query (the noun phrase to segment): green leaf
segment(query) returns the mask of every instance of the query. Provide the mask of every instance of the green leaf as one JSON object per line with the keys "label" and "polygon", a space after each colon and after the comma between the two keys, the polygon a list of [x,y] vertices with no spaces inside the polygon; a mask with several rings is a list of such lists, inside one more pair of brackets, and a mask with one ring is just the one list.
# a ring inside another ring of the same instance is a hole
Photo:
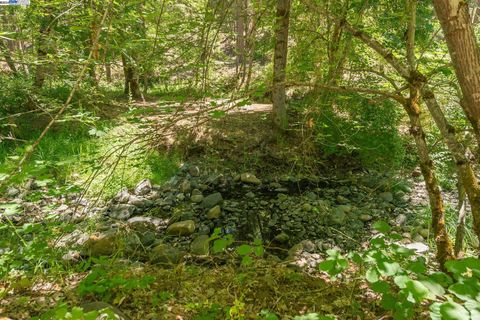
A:
{"label": "green leaf", "polygon": [[478,296],[479,296],[479,292],[475,288],[464,283],[455,283],[449,287],[449,291],[455,295],[458,298],[465,301],[475,301]]}
{"label": "green leaf", "polygon": [[470,316],[469,312],[461,305],[453,301],[449,301],[444,303],[440,306],[440,313],[442,317],[442,319],[449,320],[466,320],[471,319]]}
{"label": "green leaf", "polygon": [[336,264],[337,263],[333,260],[325,260],[318,265],[319,269],[323,271],[328,272],[334,268]]}
{"label": "green leaf", "polygon": [[407,288],[406,287],[407,282],[411,281],[409,277],[407,276],[396,276],[394,279],[394,283],[401,289]]}
{"label": "green leaf", "polygon": [[[407,300],[413,303],[416,302],[420,302],[426,299],[429,295],[429,291],[427,287],[423,285],[420,281],[415,280],[411,280],[406,283],[406,287],[404,290],[409,293],[409,298],[408,296]],[[412,300],[413,297],[413,302]]]}
{"label": "green leaf", "polygon": [[214,253],[219,253],[223,251],[227,248],[228,244],[228,241],[224,239],[219,239],[214,241],[212,249],[213,249]]}
{"label": "green leaf", "polygon": [[243,256],[242,260],[241,264],[242,262],[242,264],[247,266],[252,264],[253,262],[253,261],[252,257],[251,257],[247,255],[245,256]]}
{"label": "green leaf", "polygon": [[398,273],[399,269],[400,271],[401,269],[400,265],[396,262],[391,262],[383,261],[378,264],[377,267],[378,270],[382,276],[393,276]]}
{"label": "green leaf", "polygon": [[252,247],[249,245],[244,244],[236,248],[237,253],[242,256],[245,256],[251,253],[252,251]]}
{"label": "green leaf", "polygon": [[376,221],[372,226],[374,230],[376,230],[379,232],[384,234],[388,233],[391,229],[390,225],[387,222],[383,221]]}
{"label": "green leaf", "polygon": [[379,274],[376,268],[375,267],[371,267],[373,268],[368,269],[365,276],[366,280],[371,283],[375,283],[375,282],[379,281]]}
{"label": "green leaf", "polygon": [[384,294],[389,292],[390,290],[390,285],[385,281],[378,281],[370,284],[370,288],[374,291],[378,293]]}

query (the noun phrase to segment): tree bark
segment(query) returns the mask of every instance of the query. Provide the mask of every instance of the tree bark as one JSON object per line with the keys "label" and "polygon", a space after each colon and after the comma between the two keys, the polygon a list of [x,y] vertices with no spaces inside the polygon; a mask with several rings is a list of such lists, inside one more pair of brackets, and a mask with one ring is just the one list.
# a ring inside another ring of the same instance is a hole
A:
{"label": "tree bark", "polygon": [[423,98],[437,126],[446,142],[448,148],[455,161],[460,182],[468,197],[471,208],[474,223],[473,228],[478,238],[480,239],[480,186],[470,159],[467,157],[465,148],[462,145],[457,139],[455,133],[455,129],[449,124],[444,115],[442,110],[438,104],[432,91],[425,88],[422,91]]}
{"label": "tree bark", "polygon": [[274,54],[273,86],[272,92],[273,108],[273,118],[275,125],[281,129],[286,129],[288,125],[286,102],[285,82],[286,78],[286,71],[288,48],[288,41],[290,10],[291,4],[290,0],[277,0],[276,15],[275,45]]}
{"label": "tree bark", "polygon": [[404,106],[410,120],[410,132],[414,138],[420,162],[420,166],[425,182],[432,213],[432,228],[434,232],[435,241],[437,248],[437,260],[443,269],[446,261],[454,259],[453,246],[446,229],[444,208],[443,204],[443,200],[437,178],[436,177],[433,162],[429,154],[429,151],[420,117],[420,90],[422,83],[413,83],[410,87],[410,98]]}
{"label": "tree bark", "polygon": [[6,44],[5,44],[3,40],[0,40],[0,51],[2,54],[8,66],[13,74],[13,75],[17,75],[18,73],[15,63],[11,56],[10,51]]}
{"label": "tree bark", "polygon": [[459,0],[434,0],[433,2],[436,14],[441,24],[456,74],[458,80],[463,94],[462,108],[463,108],[476,133],[477,139],[480,143],[480,56],[473,27],[471,22],[468,5],[467,1]]}
{"label": "tree bark", "polygon": [[128,96],[131,95],[135,99],[141,98],[141,95],[139,81],[139,77],[135,65],[135,63],[132,58],[128,56],[124,53],[122,53],[122,61],[124,72],[125,81],[124,88],[124,94]]}

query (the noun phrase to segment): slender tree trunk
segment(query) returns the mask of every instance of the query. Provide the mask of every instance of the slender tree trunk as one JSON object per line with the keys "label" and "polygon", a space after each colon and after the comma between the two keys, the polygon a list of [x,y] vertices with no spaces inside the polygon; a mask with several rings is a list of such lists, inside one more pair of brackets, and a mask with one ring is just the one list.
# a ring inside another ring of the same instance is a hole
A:
{"label": "slender tree trunk", "polygon": [[141,95],[139,81],[139,77],[135,65],[135,63],[132,58],[123,53],[122,56],[122,65],[123,63],[125,81],[124,88],[124,94],[128,96],[131,95],[135,99],[141,98]]}
{"label": "slender tree trunk", "polygon": [[44,84],[46,76],[47,70],[47,54],[48,56],[47,47],[47,38],[50,34],[49,21],[45,21],[47,22],[42,22],[42,24],[39,31],[39,35],[37,39],[37,67],[36,65],[34,84],[38,88],[42,88]]}
{"label": "slender tree trunk", "polygon": [[[454,249],[454,253],[457,258],[461,258],[463,249],[465,232],[466,208],[466,196],[465,189],[462,184],[460,177],[458,179],[458,187],[457,185],[458,193],[458,216],[456,233]],[[460,176],[460,173],[457,174]]]}
{"label": "slender tree trunk", "polygon": [[286,102],[286,93],[285,88],[287,59],[290,10],[291,4],[290,0],[277,0],[276,15],[274,60],[273,81],[272,97],[273,103],[273,118],[275,125],[281,129],[286,129],[288,125]]}
{"label": "slender tree trunk", "polygon": [[112,81],[112,76],[111,67],[111,63],[107,62],[104,64],[105,70],[106,81],[109,83],[113,82]]}
{"label": "slender tree trunk", "polygon": [[9,48],[7,46],[3,40],[0,40],[0,51],[4,58],[13,75],[17,75],[18,73],[15,63],[12,57],[11,56]]}
{"label": "slender tree trunk", "polygon": [[240,75],[240,72],[245,60],[245,46],[246,16],[246,5],[245,0],[235,0],[235,22],[236,44],[236,64],[237,74]]}
{"label": "slender tree trunk", "polygon": [[422,91],[423,98],[437,126],[446,142],[448,148],[455,161],[460,182],[468,197],[471,208],[474,223],[473,227],[476,234],[480,240],[480,186],[470,159],[466,156],[466,151],[462,144],[457,140],[454,127],[449,124],[445,117],[441,108],[438,104],[432,91],[425,88]]}
{"label": "slender tree trunk", "polygon": [[475,35],[469,13],[468,2],[463,0],[434,0],[433,2],[437,16],[441,24],[456,74],[458,80],[462,91],[463,97],[462,106],[475,131],[478,143],[480,140],[480,56]]}
{"label": "slender tree trunk", "polygon": [[447,232],[445,222],[445,216],[443,200],[437,178],[435,174],[433,162],[429,155],[429,151],[420,117],[420,88],[423,83],[414,83],[410,88],[410,99],[404,106],[410,120],[410,131],[414,138],[420,162],[420,166],[425,182],[429,198],[430,206],[432,213],[432,228],[434,232],[435,241],[437,248],[437,259],[442,269],[446,261],[454,259],[453,248],[452,243]]}

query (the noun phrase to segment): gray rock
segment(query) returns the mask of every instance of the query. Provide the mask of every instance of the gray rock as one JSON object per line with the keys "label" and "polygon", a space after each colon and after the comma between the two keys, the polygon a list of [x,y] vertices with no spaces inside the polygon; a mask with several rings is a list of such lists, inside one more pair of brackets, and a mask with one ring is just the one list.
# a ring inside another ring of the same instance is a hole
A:
{"label": "gray rock", "polygon": [[149,217],[148,217],[139,216],[128,219],[127,223],[132,230],[139,232],[145,232],[150,231],[154,232],[157,230],[157,226],[155,223],[153,218]]}
{"label": "gray rock", "polygon": [[85,313],[86,313],[94,311],[100,312],[100,315],[96,318],[99,319],[109,319],[113,316],[115,319],[120,320],[129,320],[130,318],[117,308],[107,303],[103,302],[93,302],[89,303],[85,303],[79,306],[81,307]]}
{"label": "gray rock", "polygon": [[178,264],[185,254],[173,246],[166,244],[159,244],[152,249],[149,255],[150,260],[152,263],[163,264]]}
{"label": "gray rock", "polygon": [[110,256],[114,254],[118,247],[118,236],[117,232],[113,230],[109,230],[108,232],[91,235],[85,243],[83,252],[87,255],[93,257],[106,256]]}
{"label": "gray rock", "polygon": [[6,192],[6,195],[11,198],[16,197],[20,192],[19,190],[13,187],[9,187]]}
{"label": "gray rock", "polygon": [[210,238],[208,235],[201,235],[197,237],[196,237],[191,244],[190,248],[191,252],[193,255],[204,256],[209,254],[209,250]]}
{"label": "gray rock", "polygon": [[307,212],[310,212],[312,210],[312,206],[310,204],[306,203],[304,205],[303,203],[302,209]]}
{"label": "gray rock", "polygon": [[344,224],[347,217],[347,213],[350,212],[344,209],[346,208],[343,208],[347,206],[337,206],[333,211],[330,216],[330,218],[331,222],[338,225],[342,225]]}
{"label": "gray rock", "polygon": [[187,193],[191,191],[191,185],[190,181],[185,179],[186,180],[183,180],[179,187],[180,192],[185,193]]}
{"label": "gray rock", "polygon": [[261,180],[257,178],[254,174],[248,173],[244,173],[240,175],[240,180],[245,183],[259,185],[261,184]]}
{"label": "gray rock", "polygon": [[370,215],[366,214],[363,214],[359,216],[359,219],[364,222],[368,222],[372,220],[374,218]]}
{"label": "gray rock", "polygon": [[214,193],[207,196],[203,199],[202,206],[205,208],[211,208],[222,203],[223,202],[223,198],[221,194],[217,192],[218,193]]}
{"label": "gray rock", "polygon": [[191,166],[188,171],[190,175],[194,177],[198,177],[200,175],[200,171],[199,167],[195,166]]}
{"label": "gray rock", "polygon": [[427,238],[429,237],[430,233],[429,229],[421,229],[419,232],[419,233],[422,237]]}
{"label": "gray rock", "polygon": [[198,189],[193,189],[192,192],[192,196],[197,195],[202,195],[202,191],[201,191]]}
{"label": "gray rock", "polygon": [[128,204],[130,204],[136,207],[142,208],[147,207],[152,203],[151,200],[146,199],[142,197],[133,195],[130,195],[128,202]]}
{"label": "gray rock", "polygon": [[113,199],[113,201],[121,204],[126,204],[130,200],[130,196],[131,196],[127,188],[122,188],[115,196]]}
{"label": "gray rock", "polygon": [[349,200],[345,197],[341,195],[338,195],[336,199],[336,201],[340,204],[346,205],[345,204],[349,203]]}
{"label": "gray rock", "polygon": [[407,216],[403,214],[401,214],[397,216],[395,220],[395,224],[398,226],[402,226],[406,223],[407,219]]}
{"label": "gray rock", "polygon": [[194,203],[201,203],[204,199],[203,195],[199,194],[201,195],[192,195],[191,197],[191,201]]}
{"label": "gray rock", "polygon": [[216,205],[208,211],[207,216],[208,219],[218,219],[221,215],[221,207],[218,205]]}
{"label": "gray rock", "polygon": [[166,233],[170,235],[183,236],[187,236],[193,234],[195,230],[196,226],[194,221],[192,220],[185,220],[187,221],[182,221],[171,224],[167,229]]}
{"label": "gray rock", "polygon": [[143,196],[151,192],[152,190],[152,185],[149,179],[144,179],[135,187],[134,191],[135,195]]}
{"label": "gray rock", "polygon": [[275,240],[281,243],[286,243],[288,242],[290,238],[288,234],[284,232],[283,232],[279,234],[274,237]]}
{"label": "gray rock", "polygon": [[110,207],[108,211],[108,215],[113,218],[116,219],[121,220],[125,220],[132,216],[133,212],[134,212],[136,207],[134,205],[128,204],[118,204]]}
{"label": "gray rock", "polygon": [[252,192],[248,192],[245,196],[250,199],[251,199],[255,198],[255,194]]}
{"label": "gray rock", "polygon": [[390,192],[382,192],[384,193],[380,193],[379,196],[383,201],[388,202],[392,202],[393,200],[393,194]]}

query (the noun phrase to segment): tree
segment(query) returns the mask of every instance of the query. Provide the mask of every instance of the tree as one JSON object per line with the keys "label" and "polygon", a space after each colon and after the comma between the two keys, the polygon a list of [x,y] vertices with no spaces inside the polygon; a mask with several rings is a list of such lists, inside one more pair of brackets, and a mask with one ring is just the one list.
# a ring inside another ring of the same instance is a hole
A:
{"label": "tree", "polygon": [[288,47],[288,39],[291,2],[290,0],[277,0],[276,13],[275,38],[274,60],[273,81],[272,95],[273,105],[273,118],[275,125],[281,129],[286,129],[288,122],[287,116],[285,83],[286,79],[286,71]]}
{"label": "tree", "polygon": [[460,85],[463,96],[463,100],[461,105],[472,125],[479,143],[480,143],[480,56],[469,12],[468,2],[460,0],[434,0],[433,2],[437,16],[441,24],[450,55],[452,60],[456,75]]}

